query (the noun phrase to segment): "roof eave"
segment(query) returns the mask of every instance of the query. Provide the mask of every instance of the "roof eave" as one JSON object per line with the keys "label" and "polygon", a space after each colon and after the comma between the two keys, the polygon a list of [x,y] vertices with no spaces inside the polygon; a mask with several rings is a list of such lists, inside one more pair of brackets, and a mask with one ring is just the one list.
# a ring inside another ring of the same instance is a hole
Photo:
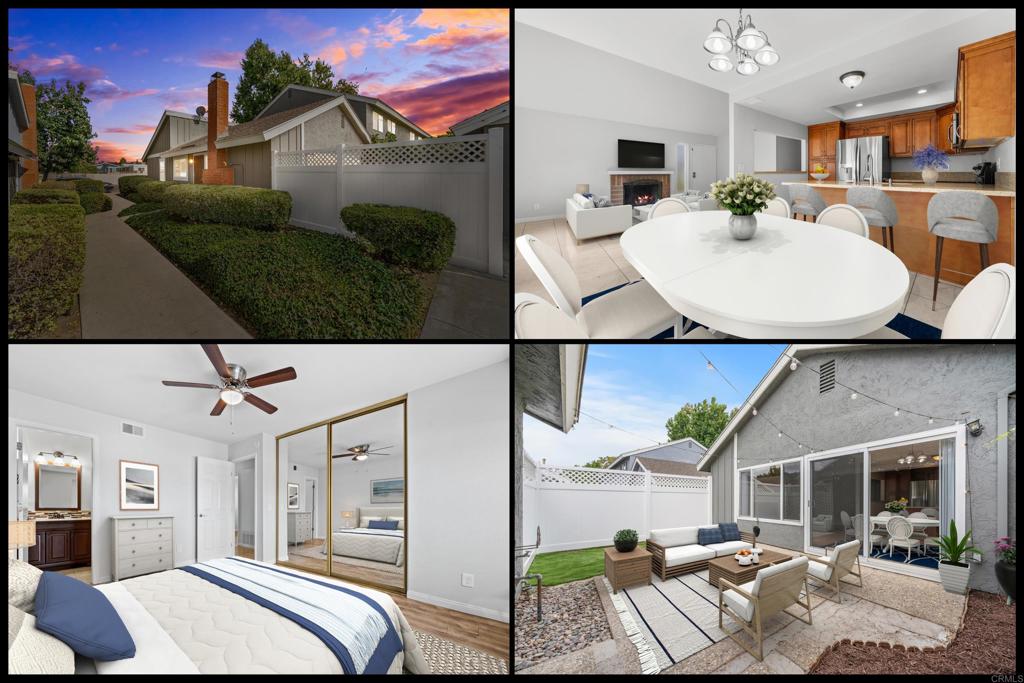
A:
{"label": "roof eave", "polygon": [[30,124],[29,117],[20,86],[20,81],[16,72],[9,71],[9,101],[13,98],[17,99],[17,104],[11,102],[15,115],[19,130],[23,131],[29,128]]}

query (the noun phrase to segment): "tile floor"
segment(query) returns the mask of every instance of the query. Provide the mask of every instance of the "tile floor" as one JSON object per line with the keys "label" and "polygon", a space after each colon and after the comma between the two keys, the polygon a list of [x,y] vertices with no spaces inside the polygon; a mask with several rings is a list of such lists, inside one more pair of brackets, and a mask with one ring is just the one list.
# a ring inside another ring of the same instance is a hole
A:
{"label": "tile floor", "polygon": [[[625,259],[619,245],[619,234],[587,240],[578,246],[565,218],[516,224],[515,237],[528,233],[555,247],[574,269],[584,296],[639,279],[640,275]],[[962,287],[940,280],[935,310],[931,311],[931,294],[933,278],[926,274],[911,273],[911,285],[901,312],[909,317],[941,329],[947,312]],[[535,294],[551,301],[545,291],[517,250],[514,263],[515,291]]]}

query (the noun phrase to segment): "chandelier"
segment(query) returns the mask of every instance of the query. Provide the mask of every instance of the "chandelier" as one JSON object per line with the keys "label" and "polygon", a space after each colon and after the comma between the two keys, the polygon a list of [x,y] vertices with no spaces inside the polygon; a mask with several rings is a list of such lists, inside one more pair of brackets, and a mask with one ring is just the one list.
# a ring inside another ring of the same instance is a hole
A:
{"label": "chandelier", "polygon": [[[735,66],[727,54],[735,51],[738,63],[735,67],[739,74],[747,76],[757,73],[761,66],[770,66],[778,63],[780,56],[769,42],[766,33],[757,29],[748,14],[745,20],[741,8],[734,37],[731,25],[724,19],[718,19],[712,32],[708,35],[703,44],[705,50],[714,55],[708,65],[713,71],[724,72],[731,71]],[[719,28],[724,23],[728,35]]]}

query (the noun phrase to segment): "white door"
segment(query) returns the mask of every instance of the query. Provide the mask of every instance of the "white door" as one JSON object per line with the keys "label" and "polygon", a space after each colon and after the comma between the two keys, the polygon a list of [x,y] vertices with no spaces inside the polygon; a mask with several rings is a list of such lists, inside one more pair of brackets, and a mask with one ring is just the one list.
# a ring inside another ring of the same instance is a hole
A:
{"label": "white door", "polygon": [[233,462],[197,457],[197,488],[196,492],[197,534],[196,561],[225,557],[234,554],[234,503]]}
{"label": "white door", "polygon": [[708,192],[713,181],[717,180],[717,151],[715,146],[709,145],[695,144],[690,146],[687,189],[702,192]]}

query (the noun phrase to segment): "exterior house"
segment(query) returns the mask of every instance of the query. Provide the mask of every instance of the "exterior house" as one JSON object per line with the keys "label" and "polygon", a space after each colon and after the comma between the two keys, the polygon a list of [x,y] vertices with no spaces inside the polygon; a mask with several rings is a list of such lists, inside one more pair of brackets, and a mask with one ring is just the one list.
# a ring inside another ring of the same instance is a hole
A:
{"label": "exterior house", "polygon": [[17,71],[8,70],[8,95],[9,105],[8,128],[8,203],[15,192],[32,187],[38,180],[38,171],[35,101],[35,89],[33,85],[20,82]]}
{"label": "exterior house", "polygon": [[695,440],[689,437],[653,446],[639,449],[621,454],[606,468],[627,471],[646,471],[657,474],[665,474],[707,477],[708,473],[699,471],[695,465],[703,456],[706,451],[705,447]]}
{"label": "exterior house", "polygon": [[510,127],[509,100],[508,100],[450,126],[452,131],[456,135],[467,135],[484,133],[495,127],[502,127],[506,128]]}
{"label": "exterior house", "polygon": [[395,134],[397,142],[414,141],[428,138],[432,136],[382,100],[376,98],[359,95],[345,95],[346,98],[364,125],[371,135],[375,133],[382,137],[388,133]]}
{"label": "exterior house", "polygon": [[875,545],[885,538],[885,504],[906,497],[906,513],[936,521],[919,529],[928,538],[945,532],[953,519],[960,531],[972,530],[972,541],[984,554],[971,570],[970,587],[997,592],[992,544],[1000,536],[1015,536],[1015,351],[1013,345],[909,345],[799,344],[789,346],[698,463],[699,470],[712,473],[712,515],[714,523],[736,521],[744,532],[759,524],[763,543],[817,555],[845,540],[861,539],[862,564],[938,581],[937,560],[926,553],[898,555]]}
{"label": "exterior house", "polygon": [[150,178],[162,180],[179,180],[184,182],[233,184],[269,188],[273,186],[273,153],[332,147],[342,144],[365,144],[372,140],[366,121],[387,129],[427,138],[426,132],[379,100],[361,96],[341,95],[334,91],[295,85],[286,86],[252,121],[233,125],[228,123],[227,82],[219,72],[213,75],[209,84],[206,119],[195,123],[195,117],[178,112],[165,111],[142,158],[148,165]]}

